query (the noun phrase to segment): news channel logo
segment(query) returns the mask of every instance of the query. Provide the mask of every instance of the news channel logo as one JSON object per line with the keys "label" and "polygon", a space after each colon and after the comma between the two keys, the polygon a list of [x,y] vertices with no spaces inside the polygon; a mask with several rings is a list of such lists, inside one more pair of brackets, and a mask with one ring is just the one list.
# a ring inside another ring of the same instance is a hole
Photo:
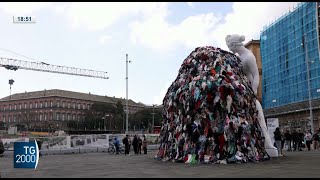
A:
{"label": "news channel logo", "polygon": [[14,168],[29,168],[36,169],[39,159],[39,149],[36,140],[33,142],[14,142]]}

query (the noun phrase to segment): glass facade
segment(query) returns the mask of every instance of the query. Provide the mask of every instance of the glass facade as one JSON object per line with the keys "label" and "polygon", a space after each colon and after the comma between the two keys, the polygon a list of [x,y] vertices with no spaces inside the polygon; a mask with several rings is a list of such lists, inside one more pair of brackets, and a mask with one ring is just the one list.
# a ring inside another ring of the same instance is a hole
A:
{"label": "glass facade", "polygon": [[[260,36],[260,47],[262,62],[262,105],[264,109],[275,107],[308,100],[307,67],[305,62],[309,62],[309,67],[311,98],[316,99],[320,97],[320,71],[319,48],[319,28],[318,24],[319,4],[316,2],[305,2],[299,4],[294,10],[281,17],[275,22],[267,27],[264,28]],[[306,44],[303,42],[305,37]],[[308,57],[308,61],[306,61],[306,56]]]}

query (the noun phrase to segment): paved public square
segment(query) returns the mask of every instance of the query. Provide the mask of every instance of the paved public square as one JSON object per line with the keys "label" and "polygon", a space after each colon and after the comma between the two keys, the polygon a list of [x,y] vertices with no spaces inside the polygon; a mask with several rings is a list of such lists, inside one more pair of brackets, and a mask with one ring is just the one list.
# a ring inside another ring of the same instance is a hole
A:
{"label": "paved public square", "polygon": [[285,156],[273,159],[269,161],[256,163],[236,164],[211,164],[207,165],[203,164],[193,165],[180,163],[164,162],[152,159],[157,151],[151,152],[147,155],[133,155],[129,156],[121,155],[111,155],[104,153],[94,153],[55,155],[47,155],[40,158],[38,166],[36,170],[28,169],[13,169],[13,158],[10,154],[0,158],[0,169],[2,178],[12,178],[16,177],[21,178],[60,178],[64,177],[71,178],[85,178],[96,177],[100,178],[107,177],[105,178],[116,177],[114,178],[126,177],[142,178],[149,177],[162,177],[166,178],[171,177],[175,178],[182,177],[262,177],[260,178],[269,177],[275,178],[278,177],[314,177],[312,178],[320,177],[320,170],[319,166],[320,158],[320,150],[311,150],[313,151],[293,152],[284,152]]}

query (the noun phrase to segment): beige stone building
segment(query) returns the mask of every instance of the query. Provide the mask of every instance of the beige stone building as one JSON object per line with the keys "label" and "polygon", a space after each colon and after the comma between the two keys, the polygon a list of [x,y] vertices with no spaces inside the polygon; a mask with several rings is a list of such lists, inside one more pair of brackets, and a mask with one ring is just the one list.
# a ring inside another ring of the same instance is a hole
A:
{"label": "beige stone building", "polygon": [[252,40],[245,44],[245,47],[251,51],[254,55],[256,59],[257,64],[259,72],[259,84],[258,88],[257,95],[259,101],[262,102],[262,65],[260,51],[260,41],[258,40]]}
{"label": "beige stone building", "polygon": [[[29,123],[36,128],[37,127],[45,126],[50,124],[54,126],[54,129],[62,129],[66,128],[66,123],[71,120],[79,121],[85,119],[85,110],[90,110],[92,104],[96,102],[101,102],[116,105],[118,101],[121,101],[122,105],[126,105],[126,99],[106,96],[96,95],[88,93],[84,93],[55,89],[48,90],[29,92],[19,93],[0,99],[0,122],[9,125],[24,124]],[[141,103],[136,103],[130,99],[128,102],[128,109],[130,114],[131,114],[148,107]]]}

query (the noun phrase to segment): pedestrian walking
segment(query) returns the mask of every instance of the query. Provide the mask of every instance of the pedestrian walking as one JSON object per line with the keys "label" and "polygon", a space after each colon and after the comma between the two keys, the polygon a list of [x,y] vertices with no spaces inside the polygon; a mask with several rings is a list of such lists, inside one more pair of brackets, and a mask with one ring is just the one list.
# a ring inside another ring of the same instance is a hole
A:
{"label": "pedestrian walking", "polygon": [[2,155],[3,154],[5,150],[3,142],[0,136],[0,155]]}
{"label": "pedestrian walking", "polygon": [[148,146],[147,140],[145,135],[143,135],[143,143],[142,147],[143,145],[144,154],[147,154],[147,144]]}
{"label": "pedestrian walking", "polygon": [[320,134],[319,130],[316,130],[318,131],[314,133],[313,136],[313,143],[314,149],[318,149],[319,148]]}
{"label": "pedestrian walking", "polygon": [[307,130],[304,138],[306,143],[305,143],[308,149],[309,152],[311,148],[310,148],[312,141],[312,137],[311,130]]}
{"label": "pedestrian walking", "polygon": [[134,153],[137,154],[138,154],[138,145],[139,141],[138,143],[138,138],[136,134],[133,139],[132,144],[134,149]]}
{"label": "pedestrian walking", "polygon": [[143,142],[141,138],[139,136],[138,139],[138,154],[141,154],[142,149],[141,151],[142,147],[142,144]]}
{"label": "pedestrian walking", "polygon": [[282,140],[281,136],[281,132],[279,127],[278,126],[274,132],[274,137],[276,145],[278,151],[278,155],[281,156],[283,156],[282,149],[282,145],[281,140]]}
{"label": "pedestrian walking", "polygon": [[291,143],[292,139],[292,135],[290,133],[288,129],[284,135],[285,140],[285,144],[287,147],[287,151],[292,151]]}
{"label": "pedestrian walking", "polygon": [[294,132],[292,134],[293,147],[293,151],[299,150],[298,149],[299,141],[299,137],[298,133],[296,129],[294,129]]}
{"label": "pedestrian walking", "polygon": [[129,145],[130,147],[129,142],[129,137],[127,134],[126,136],[122,141],[122,142],[125,146],[125,155],[130,155],[129,152]]}
{"label": "pedestrian walking", "polygon": [[299,130],[298,131],[298,150],[301,151],[302,151],[302,143],[304,140],[304,133]]}
{"label": "pedestrian walking", "polygon": [[130,153],[132,142],[131,138],[129,137],[131,136],[128,136],[129,148],[129,153]]}
{"label": "pedestrian walking", "polygon": [[119,154],[120,144],[120,143],[117,137],[114,137],[114,143],[116,150],[116,154]]}

